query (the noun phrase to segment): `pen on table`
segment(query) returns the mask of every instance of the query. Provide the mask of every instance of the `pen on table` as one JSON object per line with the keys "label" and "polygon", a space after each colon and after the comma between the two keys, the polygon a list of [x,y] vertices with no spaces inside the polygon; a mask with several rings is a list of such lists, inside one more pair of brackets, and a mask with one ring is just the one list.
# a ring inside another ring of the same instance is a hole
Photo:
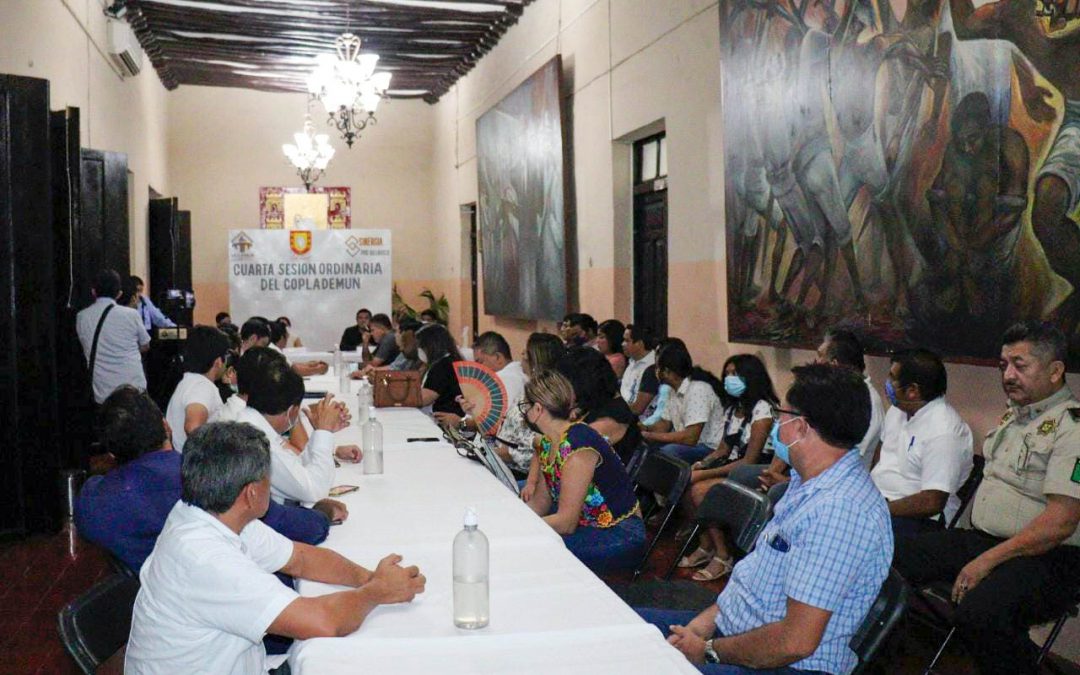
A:
{"label": "pen on table", "polygon": [[415,438],[407,438],[407,442],[411,443],[414,442],[438,442],[440,438],[434,437],[419,437]]}

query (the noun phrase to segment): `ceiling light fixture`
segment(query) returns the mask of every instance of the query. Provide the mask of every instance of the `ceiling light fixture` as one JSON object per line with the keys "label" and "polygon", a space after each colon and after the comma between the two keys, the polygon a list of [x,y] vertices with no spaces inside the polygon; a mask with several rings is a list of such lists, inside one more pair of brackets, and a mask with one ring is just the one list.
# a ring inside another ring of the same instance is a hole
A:
{"label": "ceiling light fixture", "polygon": [[302,132],[294,134],[295,144],[283,144],[282,149],[284,153],[296,169],[307,190],[322,177],[335,152],[334,148],[328,143],[328,134],[316,134],[309,114],[307,114]]}
{"label": "ceiling light fixture", "polygon": [[370,53],[360,54],[361,39],[352,33],[345,33],[337,38],[334,43],[336,55],[323,53],[316,58],[316,66],[307,83],[310,96],[321,101],[329,117],[327,122],[340,131],[350,149],[361,131],[368,125],[376,123],[375,112],[380,100],[386,97],[391,78],[391,72],[374,72],[380,56]]}

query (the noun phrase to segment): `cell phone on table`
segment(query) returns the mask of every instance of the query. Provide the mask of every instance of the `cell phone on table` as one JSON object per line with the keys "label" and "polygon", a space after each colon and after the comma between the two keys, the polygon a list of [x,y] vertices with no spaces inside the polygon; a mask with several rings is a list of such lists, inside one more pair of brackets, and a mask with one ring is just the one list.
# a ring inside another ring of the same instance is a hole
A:
{"label": "cell phone on table", "polygon": [[358,490],[360,487],[353,485],[340,485],[331,488],[329,491],[329,497],[338,497]]}

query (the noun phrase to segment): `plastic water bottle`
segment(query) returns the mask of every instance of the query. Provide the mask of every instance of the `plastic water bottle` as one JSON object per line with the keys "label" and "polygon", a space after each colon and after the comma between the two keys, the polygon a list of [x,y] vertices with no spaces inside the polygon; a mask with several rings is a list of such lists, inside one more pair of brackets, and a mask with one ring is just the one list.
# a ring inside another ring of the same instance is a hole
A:
{"label": "plastic water bottle", "polygon": [[337,368],[337,372],[339,381],[339,386],[338,395],[346,395],[350,393],[351,389],[351,381],[348,370],[340,359],[339,352],[334,352],[339,361]]}
{"label": "plastic water bottle", "polygon": [[341,350],[339,348],[338,344],[333,344],[333,367],[334,373],[340,377],[343,370],[343,358]]}
{"label": "plastic water bottle", "polygon": [[455,536],[453,547],[453,602],[454,622],[457,627],[467,629],[478,629],[487,626],[489,621],[489,546],[487,538],[478,528],[478,515],[472,507],[466,509],[464,517],[464,529]]}
{"label": "plastic water bottle", "polygon": [[362,437],[361,448],[363,453],[362,470],[364,474],[383,474],[383,431],[381,423],[377,420],[375,408],[371,406],[368,412],[368,418],[362,428]]}
{"label": "plastic water bottle", "polygon": [[372,386],[366,377],[361,379],[358,386],[357,403],[357,424],[362,427],[368,421],[369,413],[373,406],[373,395]]}

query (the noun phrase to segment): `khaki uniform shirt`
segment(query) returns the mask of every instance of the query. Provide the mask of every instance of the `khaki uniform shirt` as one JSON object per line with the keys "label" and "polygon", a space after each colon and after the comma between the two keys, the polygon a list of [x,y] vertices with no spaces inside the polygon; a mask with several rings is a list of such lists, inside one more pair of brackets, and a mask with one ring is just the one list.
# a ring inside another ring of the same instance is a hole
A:
{"label": "khaki uniform shirt", "polygon": [[[984,478],[975,496],[971,519],[973,526],[991,535],[1006,538],[1013,537],[1045,509],[1048,495],[1063,495],[1080,500],[1080,403],[1067,386],[1043,400],[1027,406],[1011,406],[999,426],[987,435],[983,451],[986,460]],[[1073,533],[1064,544],[1080,546],[1080,531]]]}

